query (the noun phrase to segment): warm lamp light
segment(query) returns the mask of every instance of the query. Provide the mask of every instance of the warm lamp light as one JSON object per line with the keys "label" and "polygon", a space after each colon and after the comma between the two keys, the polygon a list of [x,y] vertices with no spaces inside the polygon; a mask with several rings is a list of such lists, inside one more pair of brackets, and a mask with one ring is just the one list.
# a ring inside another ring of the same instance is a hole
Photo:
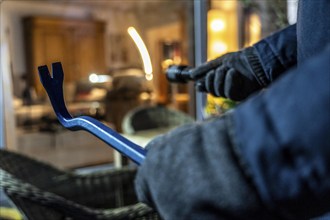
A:
{"label": "warm lamp light", "polygon": [[111,79],[110,76],[106,75],[102,75],[94,73],[91,73],[89,76],[89,81],[92,83],[102,83],[107,82]]}
{"label": "warm lamp light", "polygon": [[224,10],[229,10],[227,11],[231,10],[235,10],[237,6],[237,2],[236,1],[228,0],[226,1],[222,1],[221,4],[221,8]]}
{"label": "warm lamp light", "polygon": [[98,81],[98,77],[97,74],[93,73],[89,75],[89,81],[93,83],[96,83]]}
{"label": "warm lamp light", "polygon": [[261,23],[260,18],[257,14],[253,14],[250,16],[249,23],[249,40],[248,45],[251,45],[255,43],[260,40],[261,36]]}
{"label": "warm lamp light", "polygon": [[221,19],[215,19],[211,21],[210,26],[211,30],[215,32],[217,32],[221,31],[225,29],[225,22]]}
{"label": "warm lamp light", "polygon": [[133,40],[137,47],[141,56],[143,62],[145,74],[147,80],[152,80],[153,76],[152,73],[152,69],[151,60],[147,49],[142,39],[134,27],[129,27],[127,31]]}
{"label": "warm lamp light", "polygon": [[153,78],[153,74],[146,74],[145,76],[148,81],[151,81]]}
{"label": "warm lamp light", "polygon": [[225,11],[235,11],[237,8],[237,0],[220,0],[222,1],[216,0],[211,0],[211,8],[214,9],[219,9]]}
{"label": "warm lamp light", "polygon": [[228,38],[228,32],[231,28],[230,23],[228,23],[229,19],[228,16],[225,12],[218,9],[212,9],[208,11],[208,45],[208,59],[213,59],[227,52],[229,48],[229,44],[232,40]]}
{"label": "warm lamp light", "polygon": [[222,54],[226,52],[228,47],[227,46],[224,42],[221,42],[217,41],[212,44],[212,49],[214,53],[218,54]]}

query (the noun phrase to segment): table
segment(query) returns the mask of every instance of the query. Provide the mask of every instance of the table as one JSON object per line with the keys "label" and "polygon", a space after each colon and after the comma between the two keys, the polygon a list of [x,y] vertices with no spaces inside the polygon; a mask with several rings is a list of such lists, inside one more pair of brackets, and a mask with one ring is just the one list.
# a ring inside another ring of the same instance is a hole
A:
{"label": "table", "polygon": [[[136,132],[133,134],[124,134],[122,133],[121,135],[134,143],[144,148],[145,148],[148,143],[157,136],[160,135],[164,134],[176,127],[171,126],[173,127],[167,127],[152,129],[144,130]],[[115,151],[114,154],[114,161],[115,167],[122,167],[123,165],[123,158],[121,154],[119,152]]]}

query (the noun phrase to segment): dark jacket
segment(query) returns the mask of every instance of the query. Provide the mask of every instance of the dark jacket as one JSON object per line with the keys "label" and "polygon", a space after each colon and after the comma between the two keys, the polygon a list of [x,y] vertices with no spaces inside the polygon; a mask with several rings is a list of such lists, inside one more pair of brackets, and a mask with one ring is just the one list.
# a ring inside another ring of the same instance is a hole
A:
{"label": "dark jacket", "polygon": [[[288,215],[294,216],[297,220],[326,211],[330,211],[330,89],[330,4],[329,0],[301,0],[299,4],[297,24],[289,27],[261,41],[255,45],[269,81],[273,81],[283,74],[284,76],[267,89],[268,91],[255,97],[238,107],[233,114],[234,120],[235,139],[237,140],[238,151],[241,159],[244,163],[246,172],[249,173],[263,201],[270,207],[276,207]],[[288,69],[296,66],[301,67],[288,73]]]}
{"label": "dark jacket", "polygon": [[251,178],[263,202],[269,206],[290,216],[294,219],[306,219],[326,211],[330,211],[330,95],[330,46],[328,49],[316,57],[307,61],[301,67],[286,74],[275,82],[265,91],[242,104],[233,112],[234,124],[234,133],[233,138],[236,142],[236,149],[247,176]]}
{"label": "dark jacket", "polygon": [[310,58],[322,52],[330,41],[330,2],[326,0],[318,0],[314,1],[306,0],[300,0],[299,4],[297,24],[292,25],[282,30],[277,32],[255,44],[254,47],[258,53],[262,66],[266,73],[267,78],[271,82],[292,67],[294,67],[301,64]]}
{"label": "dark jacket", "polygon": [[[136,181],[136,189],[139,200],[147,203],[155,208],[164,219],[246,220],[254,219],[259,220],[303,220],[322,215],[330,210],[330,65],[330,46],[328,49],[314,58],[309,60],[298,68],[290,71],[271,85],[268,89],[251,98],[226,115],[196,124],[184,126],[155,139],[147,146],[149,150],[145,160],[139,169]],[[325,217],[321,220],[329,219]]]}
{"label": "dark jacket", "polygon": [[300,0],[298,23],[261,41],[255,45],[270,84],[268,88],[253,96],[224,116],[201,123],[182,127],[156,139],[148,145],[149,149],[146,159],[139,169],[136,181],[136,189],[139,199],[155,207],[164,219],[291,219],[308,219],[319,216],[330,211],[330,86],[329,4],[330,0]]}

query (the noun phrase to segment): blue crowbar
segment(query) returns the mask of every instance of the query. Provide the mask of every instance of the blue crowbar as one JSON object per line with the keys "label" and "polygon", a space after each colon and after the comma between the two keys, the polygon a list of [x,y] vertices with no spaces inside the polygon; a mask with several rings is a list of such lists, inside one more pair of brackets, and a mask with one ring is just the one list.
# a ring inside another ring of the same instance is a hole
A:
{"label": "blue crowbar", "polygon": [[41,82],[47,93],[51,102],[52,106],[59,121],[64,127],[70,130],[75,131],[80,130],[84,130],[92,134],[106,143],[138,164],[141,164],[145,158],[147,151],[140,146],[135,144],[119,134],[115,131],[93,118],[86,116],[79,116],[73,118],[68,111],[65,104],[63,93],[63,83],[64,75],[61,63],[57,62],[52,64],[52,73],[51,75],[46,65],[38,67],[39,75]]}

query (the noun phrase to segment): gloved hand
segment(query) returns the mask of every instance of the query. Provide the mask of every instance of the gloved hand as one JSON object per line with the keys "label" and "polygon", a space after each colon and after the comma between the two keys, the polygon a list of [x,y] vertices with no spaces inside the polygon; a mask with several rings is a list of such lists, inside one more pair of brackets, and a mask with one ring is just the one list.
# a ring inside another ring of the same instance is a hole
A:
{"label": "gloved hand", "polygon": [[199,85],[199,90],[210,93],[215,96],[219,96],[229,98],[235,101],[241,101],[250,95],[250,94],[267,86],[268,82],[258,57],[255,53],[253,46],[237,52],[228,53],[211,61],[207,62],[192,70],[191,73],[192,78],[196,81],[196,85]]}
{"label": "gloved hand", "polygon": [[273,219],[266,210],[260,203],[255,191],[246,178],[237,162],[237,155],[233,155],[232,142],[228,133],[228,122],[227,116],[212,121],[201,124],[189,125],[176,129],[165,135],[155,139],[147,146],[149,150],[146,158],[142,165],[140,166],[136,177],[135,184],[138,199],[157,210],[163,219],[228,219],[232,220],[239,219]]}

